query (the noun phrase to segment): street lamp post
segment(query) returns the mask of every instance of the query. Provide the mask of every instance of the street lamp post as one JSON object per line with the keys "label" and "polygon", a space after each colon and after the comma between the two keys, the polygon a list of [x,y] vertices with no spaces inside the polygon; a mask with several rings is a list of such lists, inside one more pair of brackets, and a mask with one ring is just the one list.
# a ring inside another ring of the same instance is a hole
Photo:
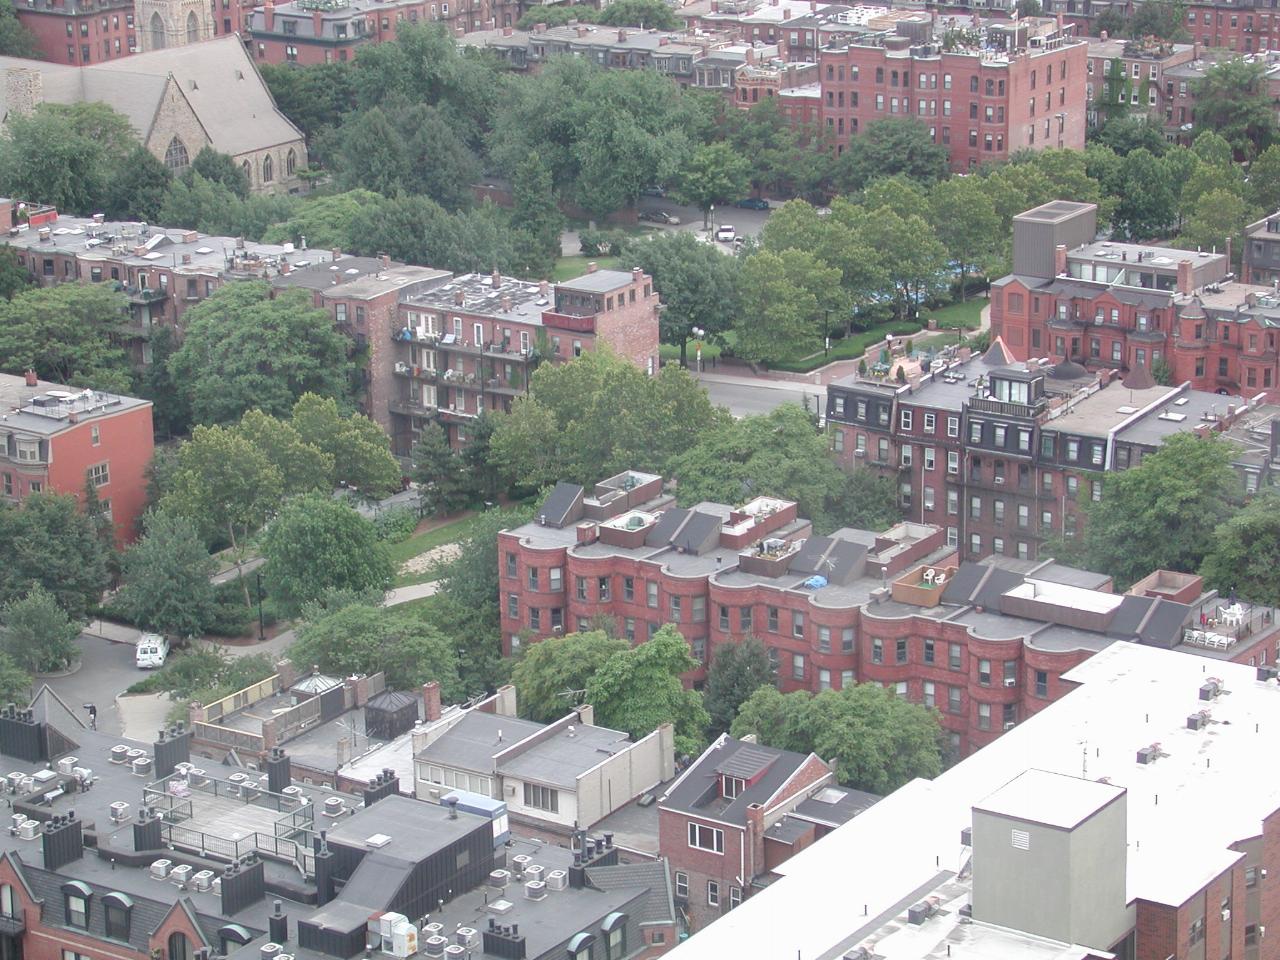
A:
{"label": "street lamp post", "polygon": [[702,358],[702,345],[703,339],[706,335],[706,331],[701,327],[691,327],[690,331],[696,339],[695,349],[696,351],[696,370],[699,374],[703,371]]}
{"label": "street lamp post", "polygon": [[714,237],[715,226],[714,219],[715,205],[711,204],[709,207],[709,233]]}

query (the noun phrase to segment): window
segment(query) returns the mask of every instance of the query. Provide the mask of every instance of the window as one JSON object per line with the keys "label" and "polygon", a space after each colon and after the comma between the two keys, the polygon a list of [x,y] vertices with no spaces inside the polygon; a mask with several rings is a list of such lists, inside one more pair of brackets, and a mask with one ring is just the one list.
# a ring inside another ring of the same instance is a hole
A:
{"label": "window", "polygon": [[936,429],[936,414],[927,411],[923,416],[923,428],[926,433],[933,433]]}
{"label": "window", "polygon": [[854,628],[850,627],[842,628],[841,645],[841,653],[853,653],[855,644],[855,633]]}
{"label": "window", "polygon": [[109,467],[107,463],[102,463],[90,467],[88,473],[88,481],[95,487],[101,487],[106,485],[110,482],[109,471]]}
{"label": "window", "polygon": [[296,151],[294,149],[290,149],[287,154],[286,159],[286,173],[288,176],[292,176],[296,173],[297,159]]}
{"label": "window", "polygon": [[166,166],[171,170],[178,171],[183,170],[190,165],[190,158],[186,147],[182,140],[175,135],[167,147],[164,160]]}
{"label": "window", "polygon": [[608,576],[600,576],[598,579],[598,596],[600,601],[609,601],[611,598],[611,578]]}
{"label": "window", "polygon": [[541,629],[541,610],[536,608],[531,608],[529,612],[529,624],[531,630],[538,631]]}
{"label": "window", "polygon": [[745,781],[741,778],[726,775],[721,777],[722,785],[722,796],[727,799],[735,799],[742,793],[745,788]]}
{"label": "window", "polygon": [[742,890],[738,887],[731,887],[729,893],[729,900],[730,910],[740,905],[742,901]]}
{"label": "window", "polygon": [[730,620],[728,607],[724,605],[719,605],[718,610],[718,628],[722,631],[730,631]]}
{"label": "window", "polygon": [[779,612],[777,607],[769,607],[767,611],[767,628],[768,632],[775,633],[779,632]]}
{"label": "window", "polygon": [[872,662],[878,664],[883,663],[883,640],[880,638],[872,638]]}
{"label": "window", "polygon": [[959,453],[956,451],[948,451],[947,458],[947,470],[948,474],[955,475],[959,473]]}
{"label": "window", "polygon": [[167,960],[192,960],[192,953],[189,939],[184,933],[176,932],[168,937],[168,951]]}
{"label": "window", "polygon": [[817,626],[818,648],[819,653],[831,653],[831,640],[830,627],[823,625]]}
{"label": "window", "polygon": [[701,596],[696,596],[692,598],[692,621],[696,623],[705,622],[706,618],[706,598]]}
{"label": "window", "polygon": [[805,674],[805,659],[803,654],[795,653],[792,656],[792,675],[793,679],[803,680]]}
{"label": "window", "polygon": [[700,849],[720,854],[724,852],[724,838],[722,830],[691,821],[688,825],[688,844],[690,848]]}
{"label": "window", "polygon": [[563,573],[561,567],[554,567],[549,569],[549,589],[554,592],[558,592],[563,590]]}
{"label": "window", "polygon": [[1205,919],[1202,917],[1192,921],[1190,927],[1190,944],[1194,945],[1204,940],[1205,934]]}
{"label": "window", "polygon": [[103,897],[105,928],[106,937],[114,940],[128,941],[130,933],[130,916],[133,903],[126,895],[113,892]]}
{"label": "window", "polygon": [[659,590],[657,581],[648,581],[646,584],[646,601],[648,607],[656,609],[658,606],[658,598]]}
{"label": "window", "polygon": [[519,615],[519,602],[516,594],[508,594],[507,615],[509,619],[518,619]]}
{"label": "window", "polygon": [[991,726],[991,704],[979,703],[977,708],[978,720],[978,728],[981,730],[989,730]]}
{"label": "window", "polygon": [[675,887],[674,894],[676,898],[688,900],[688,887],[689,883],[687,873],[677,871],[674,875],[674,885]]}
{"label": "window", "polygon": [[896,640],[895,649],[895,659],[897,664],[905,664],[908,660],[908,640],[904,638]]}
{"label": "window", "polygon": [[586,578],[580,576],[575,578],[575,596],[578,601],[585,601],[588,599],[587,592]]}
{"label": "window", "polygon": [[962,668],[962,658],[961,645],[954,643],[948,644],[948,666],[950,670],[957,671]]}
{"label": "window", "polygon": [[539,570],[534,567],[530,567],[527,572],[528,585],[528,589],[535,592],[539,590]]}
{"label": "window", "polygon": [[624,621],[624,633],[625,639],[629,642],[634,642],[636,638],[635,628],[637,623],[634,618],[627,617]]}
{"label": "window", "polygon": [[956,686],[948,686],[948,713],[957,714],[961,712],[962,705],[961,698],[961,689]]}
{"label": "window", "polygon": [[752,608],[749,606],[741,606],[739,609],[739,631],[745,635],[751,632],[753,625]]}
{"label": "window", "polygon": [[0,916],[12,918],[17,916],[16,905],[13,886],[6,884],[0,885]]}
{"label": "window", "polygon": [[987,659],[980,659],[978,662],[978,677],[980,685],[990,686],[991,682],[991,662]]}
{"label": "window", "polygon": [[672,623],[680,623],[682,612],[682,598],[678,596],[673,596],[669,598],[669,618]]}
{"label": "window", "polygon": [[[1258,869],[1255,865],[1254,867],[1246,867],[1245,874],[1246,887],[1251,888],[1256,886],[1258,878]],[[0,888],[0,894],[2,894],[4,888]]]}
{"label": "window", "polygon": [[558,791],[552,788],[525,782],[523,788],[524,802],[525,806],[554,813],[558,813]]}
{"label": "window", "polygon": [[707,884],[707,901],[709,906],[716,907],[720,907],[720,894],[718,881],[709,880]]}
{"label": "window", "polygon": [[929,471],[933,471],[936,467],[936,450],[932,447],[925,447],[923,450],[923,462],[924,470]]}
{"label": "window", "polygon": [[804,635],[804,614],[800,612],[794,612],[792,616],[792,635],[797,638],[802,638]]}
{"label": "window", "polygon": [[911,430],[913,422],[913,412],[907,408],[900,411],[900,425],[902,430]]}
{"label": "window", "polygon": [[634,602],[634,578],[630,576],[623,577],[623,591],[624,601],[629,602]]}
{"label": "window", "polygon": [[933,664],[935,661],[935,640],[927,638],[923,642],[923,662],[927,664]]}
{"label": "window", "polygon": [[67,925],[84,929],[88,929],[91,893],[87,885],[76,881],[64,884],[63,888],[65,899],[65,921]]}

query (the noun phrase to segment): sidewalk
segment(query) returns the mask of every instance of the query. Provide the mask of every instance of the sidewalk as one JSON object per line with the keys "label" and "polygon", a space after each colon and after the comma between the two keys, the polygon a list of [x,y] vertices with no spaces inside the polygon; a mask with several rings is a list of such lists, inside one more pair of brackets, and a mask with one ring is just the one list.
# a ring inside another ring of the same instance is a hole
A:
{"label": "sidewalk", "polygon": [[95,619],[88,622],[81,632],[86,635],[101,638],[116,643],[120,643],[135,646],[142,632],[136,628],[99,619]]}

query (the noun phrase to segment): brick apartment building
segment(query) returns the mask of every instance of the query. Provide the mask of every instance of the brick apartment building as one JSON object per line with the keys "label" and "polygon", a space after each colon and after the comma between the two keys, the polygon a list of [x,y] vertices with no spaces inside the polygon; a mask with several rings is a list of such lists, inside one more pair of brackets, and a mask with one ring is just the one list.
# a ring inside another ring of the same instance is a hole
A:
{"label": "brick apartment building", "polygon": [[83,503],[87,486],[93,484],[106,517],[110,520],[117,548],[135,539],[139,519],[146,505],[147,470],[153,454],[152,405],[149,401],[97,391],[80,390],[35,379],[35,375],[17,376],[0,373],[0,503],[17,504],[38,491],[72,495]]}
{"label": "brick apartment building", "polygon": [[184,311],[208,297],[228,280],[263,279],[294,266],[329,262],[330,251],[316,250],[295,251],[292,244],[276,245],[247,242],[240,238],[210,236],[191,230],[155,227],[140,223],[107,221],[100,216],[86,218],[61,215],[54,209],[0,198],[0,230],[7,231],[6,242],[35,283],[45,286],[68,282],[111,283],[126,294],[129,312],[114,330],[114,336],[137,363],[150,363],[152,335],[162,326],[181,333]]}
{"label": "brick apartment building", "polygon": [[133,0],[29,0],[24,4],[14,4],[14,11],[19,22],[34,34],[40,55],[49,61],[81,66],[126,56],[136,52],[138,44]]}
{"label": "brick apartment building", "polygon": [[385,2],[370,0],[292,0],[277,4],[269,0],[242,16],[248,42],[258,62],[311,64],[352,60],[360,46],[394,40],[401,23],[441,23],[457,37],[472,31],[512,26],[522,13],[521,3],[504,0],[392,0]]}
{"label": "brick apartment building", "polygon": [[674,896],[688,926],[696,932],[755,893],[757,880],[822,836],[817,823],[804,819],[800,810],[825,790],[845,820],[875,802],[873,795],[837,788],[830,766],[813,753],[806,755],[733,739],[722,734],[668,787],[658,802],[659,849],[671,868]]}
{"label": "brick apartment building", "polygon": [[1093,369],[1153,368],[1161,361],[1169,366],[1171,383],[1189,382],[1193,389],[1249,397],[1261,392],[1275,400],[1280,382],[1280,356],[1277,352],[1277,324],[1280,320],[1280,302],[1273,287],[1237,282],[1230,272],[1231,238],[1224,238],[1224,252],[1195,252],[1153,245],[1096,241],[1096,206],[1056,200],[1016,216],[1013,223],[1013,273],[993,283],[991,294],[992,334],[1001,337],[1015,357],[1070,360]]}
{"label": "brick apartment building", "polygon": [[689,509],[676,507],[657,476],[628,472],[601,482],[591,491],[563,482],[552,491],[533,522],[498,535],[504,654],[521,644],[588,627],[594,617],[608,616],[631,642],[651,637],[664,623],[678,626],[699,666],[685,680],[700,684],[714,647],[753,635],[763,640],[784,691],[838,689],[859,681],[892,684],[900,695],[938,709],[954,755],[965,756],[1065,693],[1062,673],[1119,639],[1171,647],[1215,659],[1271,663],[1276,640],[1275,611],[1259,606],[1237,609],[1204,588],[1200,578],[1163,573],[1117,596],[1108,577],[1043,561],[996,557],[982,563],[961,562],[940,526],[908,522],[881,533],[847,529],[817,537],[794,503],[761,496],[739,507],[705,503]]}
{"label": "brick apartment building", "polygon": [[936,142],[949,148],[952,170],[963,171],[1005,158],[1023,149],[1083,148],[1086,123],[1085,94],[1087,45],[1049,20],[1033,19],[1016,23],[988,23],[985,46],[947,48],[941,43],[916,41],[909,35],[873,35],[843,43],[836,41],[818,52],[822,123],[839,148],[874,121],[893,116],[913,117],[928,126]]}
{"label": "brick apartment building", "polygon": [[[1148,38],[1136,41],[1104,37],[1088,40],[1088,56],[1086,93],[1089,126],[1099,126],[1114,117],[1133,116],[1145,117],[1162,126],[1174,124],[1178,102],[1176,94],[1178,84],[1166,71],[1192,62],[1197,58],[1198,48],[1192,44],[1175,44]],[[1181,85],[1182,107],[1186,107],[1186,81]]]}
{"label": "brick apartment building", "polygon": [[1085,502],[1103,498],[1107,475],[1137,465],[1173,435],[1190,431],[1223,435],[1232,448],[1242,496],[1251,494],[1274,483],[1273,465],[1280,464],[1280,409],[1258,394],[1247,404],[1184,385],[1157,386],[1143,366],[1122,378],[1111,368],[1093,375],[1077,363],[1012,362],[999,339],[984,356],[938,362],[934,370],[904,386],[854,375],[829,384],[825,419],[837,460],[847,469],[873,469],[895,480],[899,487],[899,505],[911,521],[945,527],[948,542],[970,560],[993,554],[1028,559],[1040,557],[1045,540],[1078,535],[1083,528]]}
{"label": "brick apartment building", "polygon": [[[1194,960],[1211,956],[1271,960],[1278,954],[1269,932],[1280,917],[1280,791],[1257,780],[1257,755],[1278,695],[1274,672],[1222,663],[1208,679],[1194,659],[1136,644],[1118,643],[1068,674],[1077,689],[992,746],[954,766],[934,780],[908,783],[785,867],[782,878],[672,952],[675,960],[747,956],[893,956],[899,960],[924,960],[944,951],[980,956],[1130,957],[1134,960]],[[781,919],[809,917],[801,926]]]}

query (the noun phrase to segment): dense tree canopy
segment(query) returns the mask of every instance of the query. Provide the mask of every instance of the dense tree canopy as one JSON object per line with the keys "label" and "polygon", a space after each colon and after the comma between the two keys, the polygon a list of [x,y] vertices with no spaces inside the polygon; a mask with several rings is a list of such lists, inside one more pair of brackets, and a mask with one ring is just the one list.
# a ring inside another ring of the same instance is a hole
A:
{"label": "dense tree canopy", "polygon": [[0,608],[0,643],[4,653],[23,669],[31,673],[52,671],[65,667],[75,654],[73,642],[79,631],[79,625],[71,620],[54,595],[36,582],[24,596],[11,601]]}
{"label": "dense tree canopy", "polygon": [[113,343],[112,336],[128,319],[125,297],[107,284],[68,284],[18,290],[9,301],[0,301],[0,369],[18,373],[32,368],[41,378],[57,383],[126,393],[130,386],[129,363],[123,351]]}
{"label": "dense tree canopy", "polygon": [[737,738],[753,732],[762,744],[804,753],[812,752],[834,763],[838,782],[884,795],[916,777],[934,778],[942,771],[941,730],[936,712],[896,696],[893,690],[876,683],[863,683],[814,695],[803,690],[784,695],[771,686],[761,687],[743,704],[731,732]]}
{"label": "dense tree canopy", "polygon": [[705,706],[710,718],[710,733],[712,737],[729,730],[739,708],[761,687],[775,683],[775,672],[764,644],[754,637],[746,637],[739,642],[719,644],[715,647],[708,671],[705,692]]}
{"label": "dense tree canopy", "polygon": [[214,623],[217,613],[215,590],[209,578],[217,571],[217,563],[210,555],[196,525],[188,519],[153,511],[145,517],[143,536],[125,552],[122,562],[123,585],[114,597],[114,605],[139,627],[175,637],[201,636]]}
{"label": "dense tree canopy", "polygon": [[17,507],[0,507],[0,544],[4,544],[4,561],[0,566],[0,606],[25,596],[37,584],[49,593],[73,621],[83,620],[89,609],[97,605],[108,580],[106,564],[107,547],[98,539],[89,518],[80,510],[74,497],[46,492],[30,495]]}
{"label": "dense tree canopy", "polygon": [[1280,606],[1280,578],[1276,575],[1280,567],[1280,495],[1269,493],[1257,498],[1215,529],[1199,572],[1205,577],[1207,586],[1226,596],[1237,594],[1251,603]]}
{"label": "dense tree canopy", "polygon": [[562,718],[576,705],[583,702],[589,681],[615,655],[630,648],[626,640],[609,636],[601,631],[584,631],[546,639],[523,646],[512,670],[512,682],[516,687],[521,715],[540,722],[550,722]]}
{"label": "dense tree canopy", "polygon": [[1275,111],[1267,90],[1266,65],[1260,60],[1236,57],[1214,64],[1197,83],[1196,124],[1198,130],[1211,130],[1222,136],[1230,145],[1237,159],[1250,159],[1265,150],[1277,137],[1277,123]]}

